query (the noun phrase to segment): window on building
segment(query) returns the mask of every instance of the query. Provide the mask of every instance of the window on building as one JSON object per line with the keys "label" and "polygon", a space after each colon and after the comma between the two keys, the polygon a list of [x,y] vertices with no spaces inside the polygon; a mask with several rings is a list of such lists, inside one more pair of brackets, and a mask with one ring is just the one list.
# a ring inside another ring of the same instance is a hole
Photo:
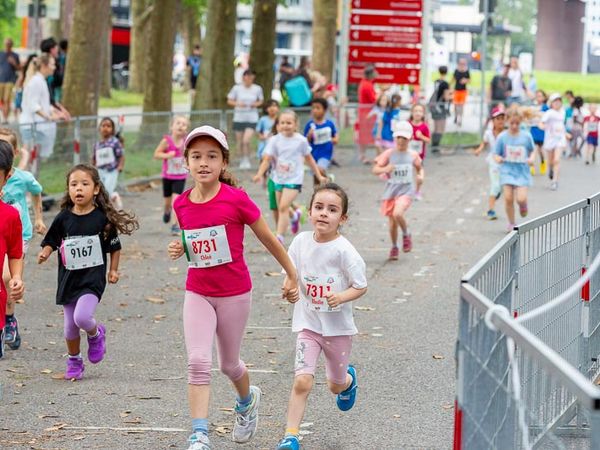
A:
{"label": "window on building", "polygon": [[302,0],[286,0],[287,6],[300,6],[302,2]]}
{"label": "window on building", "polygon": [[290,48],[291,38],[291,34],[289,33],[277,33],[276,40],[276,48]]}

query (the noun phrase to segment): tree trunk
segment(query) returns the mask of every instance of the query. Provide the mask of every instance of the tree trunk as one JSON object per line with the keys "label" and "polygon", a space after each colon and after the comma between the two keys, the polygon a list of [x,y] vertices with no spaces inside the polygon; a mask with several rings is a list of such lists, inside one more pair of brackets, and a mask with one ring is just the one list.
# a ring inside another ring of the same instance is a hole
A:
{"label": "tree trunk", "polygon": [[[184,44],[184,52],[187,59],[192,53],[194,46],[201,45],[201,40],[200,21],[201,17],[198,6],[194,5],[185,5],[183,9],[183,13],[181,17],[181,27]],[[186,72],[184,80],[184,89],[189,92],[190,86],[190,80],[191,68],[186,65]]]}
{"label": "tree trunk", "polygon": [[63,37],[63,31],[62,22],[61,18],[57,19],[49,19],[45,20],[45,24],[47,29],[47,36],[52,36],[58,43]]}
{"label": "tree trunk", "polygon": [[266,99],[270,99],[273,86],[273,77],[274,79],[273,66],[275,57],[274,52],[276,37],[276,11],[279,0],[255,0],[253,11],[253,22],[251,40],[250,59],[249,57],[250,66],[256,73],[256,83],[262,87]]}
{"label": "tree trunk", "polygon": [[237,10],[236,12],[237,0],[208,0],[206,36],[203,45],[203,61],[199,76],[194,103],[194,109],[223,109],[227,108],[226,97],[234,82],[233,75],[233,63]]}
{"label": "tree trunk", "polygon": [[73,20],[64,83],[64,103],[66,107],[73,116],[84,115],[96,115],[98,108],[98,98],[101,75],[102,59],[98,57],[102,52],[103,39],[98,39],[98,36],[105,36],[105,29],[108,23],[110,14],[110,0],[98,0],[91,2],[76,2],[73,16]]}
{"label": "tree trunk", "polygon": [[338,4],[337,0],[313,0],[313,43],[312,68],[331,80],[333,71],[336,40]]}
{"label": "tree trunk", "polygon": [[101,75],[102,77],[100,89],[100,96],[106,98],[111,98],[112,76],[112,45],[111,40],[112,22],[112,18],[109,14],[103,39],[102,56],[102,70]]}
{"label": "tree trunk", "polygon": [[128,87],[131,92],[143,92],[144,88],[144,84],[145,66],[147,45],[148,29],[148,23],[153,10],[149,0],[132,0],[131,5],[132,22],[130,48],[129,61],[129,82]]}

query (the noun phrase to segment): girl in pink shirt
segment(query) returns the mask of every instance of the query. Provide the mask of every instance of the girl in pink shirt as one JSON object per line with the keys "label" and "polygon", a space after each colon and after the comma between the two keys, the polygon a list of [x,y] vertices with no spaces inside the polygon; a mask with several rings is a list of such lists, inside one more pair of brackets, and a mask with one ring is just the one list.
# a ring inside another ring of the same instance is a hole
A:
{"label": "girl in pink shirt", "polygon": [[227,169],[229,162],[229,148],[224,132],[209,126],[195,128],[186,138],[184,144],[185,163],[195,183],[194,187],[180,195],[174,203],[174,209],[180,226],[182,239],[171,242],[168,248],[169,256],[174,260],[186,254],[189,265],[183,311],[185,340],[188,358],[188,395],[192,420],[192,434],[189,439],[189,450],[210,450],[208,435],[208,413],[213,339],[217,340],[220,369],[232,382],[237,392],[235,411],[236,416],[232,436],[233,440],[240,443],[249,441],[256,432],[261,392],[258,387],[250,385],[247,369],[240,357],[240,349],[246,323],[250,312],[252,283],[243,255],[244,226],[249,225],[257,237],[282,266],[287,274],[282,291],[285,297],[299,298],[296,269],[282,246],[271,232],[259,209],[244,191],[236,187],[236,182]]}
{"label": "girl in pink shirt", "polygon": [[[173,117],[171,124],[171,134],[164,136],[155,150],[153,158],[162,160],[162,178],[164,205],[163,222],[168,224],[171,220],[171,216],[172,206],[179,195],[183,192],[188,172],[184,162],[183,151],[183,144],[189,128],[189,121],[185,116],[177,115]],[[180,230],[175,216],[174,215],[171,230],[174,235],[178,235]]]}
{"label": "girl in pink shirt", "polygon": [[[411,109],[411,113],[409,118],[409,122],[413,128],[413,136],[409,144],[409,150],[417,152],[422,160],[425,160],[426,151],[426,147],[431,141],[429,128],[425,120],[425,115],[426,111],[424,106],[420,104],[414,104]],[[420,189],[424,179],[419,178],[416,183],[415,200],[421,200],[421,196]]]}

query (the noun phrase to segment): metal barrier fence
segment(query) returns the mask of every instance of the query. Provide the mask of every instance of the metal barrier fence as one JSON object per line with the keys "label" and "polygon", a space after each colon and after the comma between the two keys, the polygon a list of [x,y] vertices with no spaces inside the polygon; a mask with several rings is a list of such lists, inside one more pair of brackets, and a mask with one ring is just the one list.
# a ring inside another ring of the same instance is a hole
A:
{"label": "metal barrier fence", "polygon": [[[600,355],[600,271],[586,275],[587,283],[580,279],[600,252],[600,193],[516,227],[462,279],[457,350],[457,402],[454,449],[594,449],[600,449],[600,389],[594,385],[600,374],[598,359]],[[583,286],[573,290],[575,282]],[[559,302],[555,298],[564,293]]]}

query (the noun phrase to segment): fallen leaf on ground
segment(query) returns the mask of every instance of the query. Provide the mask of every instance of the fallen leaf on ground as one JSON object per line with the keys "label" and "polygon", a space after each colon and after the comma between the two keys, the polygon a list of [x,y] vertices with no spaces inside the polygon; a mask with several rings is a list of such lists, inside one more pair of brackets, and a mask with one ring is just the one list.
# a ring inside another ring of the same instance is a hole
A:
{"label": "fallen leaf on ground", "polygon": [[279,272],[273,271],[269,271],[271,272],[266,272],[265,275],[269,277],[277,277],[283,275]]}
{"label": "fallen leaf on ground", "polygon": [[151,303],[158,304],[164,304],[165,302],[165,300],[161,298],[157,297],[146,297],[146,300]]}
{"label": "fallen leaf on ground", "polygon": [[150,378],[149,381],[166,381],[179,380],[185,378],[182,376],[174,376],[170,377],[160,377]]}
{"label": "fallen leaf on ground", "polygon": [[384,335],[379,333],[378,333],[375,333],[371,334],[371,336],[376,337],[381,337]]}
{"label": "fallen leaf on ground", "polygon": [[138,396],[137,399],[142,400],[150,400],[161,399],[161,397],[157,396]]}
{"label": "fallen leaf on ground", "polygon": [[214,428],[214,429],[219,435],[224,436],[228,435],[231,433],[232,429],[232,427],[228,425],[222,425]]}
{"label": "fallen leaf on ground", "polygon": [[134,418],[129,420],[124,420],[123,423],[132,424],[141,424],[142,422],[141,418],[139,417]]}
{"label": "fallen leaf on ground", "polygon": [[130,415],[131,413],[131,411],[127,410],[125,411],[124,411],[120,413],[119,414],[121,418],[124,418]]}
{"label": "fallen leaf on ground", "polygon": [[402,417],[398,414],[395,414],[394,413],[393,418],[399,418]]}
{"label": "fallen leaf on ground", "polygon": [[171,267],[168,269],[171,274],[178,274],[180,270],[179,269],[178,267]]}
{"label": "fallen leaf on ground", "polygon": [[58,431],[62,429],[68,425],[65,423],[60,423],[46,429],[43,431],[49,432],[54,431]]}
{"label": "fallen leaf on ground", "polygon": [[162,319],[166,318],[167,316],[163,314],[157,314],[159,315],[155,315],[154,318],[155,321],[160,321]]}
{"label": "fallen leaf on ground", "polygon": [[434,358],[432,359],[440,360],[444,359],[444,356],[436,354],[435,354],[431,356]]}
{"label": "fallen leaf on ground", "polygon": [[218,409],[221,411],[226,412],[234,412],[234,408],[224,407],[222,407]]}
{"label": "fallen leaf on ground", "polygon": [[442,405],[442,408],[446,410],[453,409],[454,407],[454,405],[449,403]]}
{"label": "fallen leaf on ground", "polygon": [[361,311],[374,311],[375,309],[374,307],[366,306],[355,306],[355,309]]}
{"label": "fallen leaf on ground", "polygon": [[63,380],[64,378],[64,373],[56,373],[51,376],[51,379],[58,380]]}
{"label": "fallen leaf on ground", "polygon": [[50,369],[44,369],[40,371],[43,374],[51,374],[52,372],[52,370]]}

